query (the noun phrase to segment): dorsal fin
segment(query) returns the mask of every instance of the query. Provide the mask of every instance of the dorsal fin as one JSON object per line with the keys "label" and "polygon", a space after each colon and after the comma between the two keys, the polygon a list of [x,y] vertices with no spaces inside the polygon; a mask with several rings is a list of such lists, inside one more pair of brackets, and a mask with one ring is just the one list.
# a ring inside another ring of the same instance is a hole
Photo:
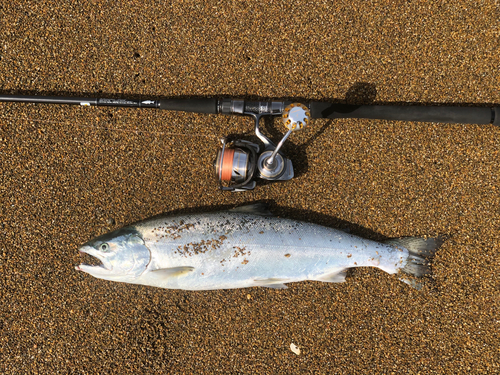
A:
{"label": "dorsal fin", "polygon": [[258,215],[263,216],[274,216],[270,210],[269,209],[269,205],[265,203],[260,202],[258,203],[248,204],[231,209],[228,211],[235,213],[241,213]]}

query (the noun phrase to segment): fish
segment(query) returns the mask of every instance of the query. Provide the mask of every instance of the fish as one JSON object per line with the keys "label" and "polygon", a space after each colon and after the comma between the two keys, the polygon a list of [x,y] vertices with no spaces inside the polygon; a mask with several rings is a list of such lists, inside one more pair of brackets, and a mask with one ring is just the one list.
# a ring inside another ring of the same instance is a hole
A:
{"label": "fish", "polygon": [[287,288],[285,284],[307,280],[336,283],[345,281],[347,269],[358,267],[375,267],[389,274],[398,274],[399,279],[419,290],[431,274],[431,261],[443,241],[443,237],[404,237],[378,242],[317,224],[273,216],[265,204],[257,203],[217,212],[154,217],[98,237],[79,247],[80,254],[97,259],[98,264],[79,264],[75,269],[104,280],[172,289],[191,290],[212,290],[256,287]]}

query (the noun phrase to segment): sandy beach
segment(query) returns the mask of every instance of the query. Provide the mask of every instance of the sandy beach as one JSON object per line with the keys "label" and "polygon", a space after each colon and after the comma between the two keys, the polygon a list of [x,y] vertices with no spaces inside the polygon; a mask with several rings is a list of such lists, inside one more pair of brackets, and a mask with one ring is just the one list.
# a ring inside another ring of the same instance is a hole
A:
{"label": "sandy beach", "polygon": [[[157,110],[11,103],[0,104],[0,374],[270,374],[491,374],[499,372],[500,318],[500,128],[493,125],[450,124],[353,119],[319,119],[287,140],[282,151],[293,161],[296,177],[288,182],[260,184],[246,193],[221,192],[212,166],[223,136],[235,135],[247,140],[253,136],[252,118],[241,116],[207,115]],[[357,104],[500,106],[500,6],[497,1],[437,1],[367,0],[308,2],[138,1],[18,1],[0,3],[0,94],[14,94],[126,98],[229,97],[257,100],[292,99]],[[276,215],[349,230],[353,234],[376,240],[406,236],[449,236],[433,262],[433,283],[419,291],[374,268],[350,269],[345,283],[306,282],[289,284],[286,290],[258,288],[196,292],[122,284],[97,279],[73,269],[80,261],[78,246],[99,235],[160,213],[212,211],[254,202],[267,202]],[[277,143],[286,131],[279,119],[261,121],[262,131]],[[292,343],[300,349],[300,355],[289,349]]]}

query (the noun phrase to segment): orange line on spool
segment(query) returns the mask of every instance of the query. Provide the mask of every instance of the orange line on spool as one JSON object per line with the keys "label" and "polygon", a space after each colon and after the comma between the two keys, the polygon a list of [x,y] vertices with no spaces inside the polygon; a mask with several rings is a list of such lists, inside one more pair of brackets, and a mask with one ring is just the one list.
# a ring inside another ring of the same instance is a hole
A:
{"label": "orange line on spool", "polygon": [[226,149],[223,156],[221,172],[221,180],[224,181],[230,181],[232,176],[233,161],[234,157],[235,150],[233,149]]}

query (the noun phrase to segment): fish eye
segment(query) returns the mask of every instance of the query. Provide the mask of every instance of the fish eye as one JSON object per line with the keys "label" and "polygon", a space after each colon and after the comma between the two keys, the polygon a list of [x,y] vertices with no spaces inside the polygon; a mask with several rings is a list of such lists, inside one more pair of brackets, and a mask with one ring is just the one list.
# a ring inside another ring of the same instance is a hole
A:
{"label": "fish eye", "polygon": [[109,244],[107,243],[102,243],[99,247],[100,251],[104,252],[108,252],[110,248]]}

